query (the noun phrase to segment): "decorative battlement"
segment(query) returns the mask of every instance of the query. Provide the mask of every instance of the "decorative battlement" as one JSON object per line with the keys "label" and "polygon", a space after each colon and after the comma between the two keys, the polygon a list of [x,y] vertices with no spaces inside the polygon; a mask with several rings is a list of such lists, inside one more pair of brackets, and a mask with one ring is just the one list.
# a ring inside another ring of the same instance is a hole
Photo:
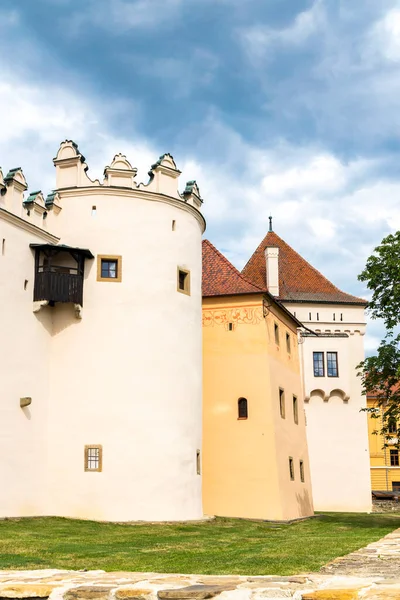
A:
{"label": "decorative battlement", "polygon": [[77,144],[69,140],[67,140],[61,144],[56,157],[53,161],[56,167],[56,188],[61,192],[66,189],[86,187],[108,187],[134,189],[163,195],[182,200],[199,210],[203,202],[196,181],[188,181],[182,195],[178,189],[178,179],[182,172],[177,167],[172,155],[168,153],[162,155],[151,167],[148,174],[150,178],[147,184],[136,182],[137,169],[131,165],[126,156],[120,153],[114,156],[112,163],[104,168],[104,179],[102,184],[99,180],[91,180],[87,174],[88,167],[83,156],[79,151]]}
{"label": "decorative battlement", "polygon": [[45,197],[41,190],[30,192],[28,197],[24,199],[24,194],[29,188],[21,167],[11,168],[5,177],[0,168],[0,207],[13,214],[43,229],[51,230],[56,218],[62,210],[63,198],[65,194],[80,188],[112,188],[126,194],[128,190],[132,190],[170,197],[190,205],[200,211],[202,201],[196,181],[188,181],[182,195],[178,189],[178,180],[181,173],[178,169],[172,155],[167,153],[162,155],[149,169],[149,182],[138,184],[135,180],[137,173],[137,169],[131,165],[126,156],[120,153],[115,155],[110,165],[105,167],[103,181],[93,180],[87,175],[88,166],[76,143],[71,140],[66,140],[61,143],[56,156],[53,160],[56,170],[56,189],[52,191]]}

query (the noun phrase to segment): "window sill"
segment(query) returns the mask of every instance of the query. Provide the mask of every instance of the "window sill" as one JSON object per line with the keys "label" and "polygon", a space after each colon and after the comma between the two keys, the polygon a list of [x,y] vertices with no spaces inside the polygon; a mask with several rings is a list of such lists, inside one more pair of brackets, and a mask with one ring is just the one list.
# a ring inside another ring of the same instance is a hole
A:
{"label": "window sill", "polygon": [[248,417],[238,417],[237,420],[248,420]]}

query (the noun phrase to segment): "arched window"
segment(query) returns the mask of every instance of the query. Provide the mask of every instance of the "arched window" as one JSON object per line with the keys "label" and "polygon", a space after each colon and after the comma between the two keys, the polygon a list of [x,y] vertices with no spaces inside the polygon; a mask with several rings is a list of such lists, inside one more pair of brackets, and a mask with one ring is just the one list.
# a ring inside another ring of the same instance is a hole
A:
{"label": "arched window", "polygon": [[238,418],[241,419],[247,419],[248,417],[248,404],[247,399],[243,398],[239,398],[238,403]]}

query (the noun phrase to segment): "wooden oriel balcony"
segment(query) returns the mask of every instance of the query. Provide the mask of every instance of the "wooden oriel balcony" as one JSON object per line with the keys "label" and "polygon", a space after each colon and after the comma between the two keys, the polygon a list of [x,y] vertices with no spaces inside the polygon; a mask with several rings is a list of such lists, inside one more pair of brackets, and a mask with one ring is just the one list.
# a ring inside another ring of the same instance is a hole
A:
{"label": "wooden oriel balcony", "polygon": [[34,301],[46,301],[51,305],[60,302],[64,303],[69,302],[83,306],[83,297],[84,275],[85,258],[94,258],[89,250],[80,249],[62,245],[58,246],[54,246],[49,244],[31,244],[31,248],[35,249],[35,262]]}

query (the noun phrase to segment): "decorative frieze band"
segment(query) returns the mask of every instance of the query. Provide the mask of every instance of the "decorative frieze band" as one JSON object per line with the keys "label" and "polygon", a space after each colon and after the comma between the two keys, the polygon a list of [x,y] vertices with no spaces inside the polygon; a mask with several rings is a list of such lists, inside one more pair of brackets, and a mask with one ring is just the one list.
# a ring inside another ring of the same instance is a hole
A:
{"label": "decorative frieze band", "polygon": [[245,307],[226,309],[211,309],[203,308],[203,327],[223,326],[227,327],[230,322],[236,325],[246,324],[247,325],[254,325],[260,323],[263,319],[263,310],[261,306],[256,306],[254,307]]}

